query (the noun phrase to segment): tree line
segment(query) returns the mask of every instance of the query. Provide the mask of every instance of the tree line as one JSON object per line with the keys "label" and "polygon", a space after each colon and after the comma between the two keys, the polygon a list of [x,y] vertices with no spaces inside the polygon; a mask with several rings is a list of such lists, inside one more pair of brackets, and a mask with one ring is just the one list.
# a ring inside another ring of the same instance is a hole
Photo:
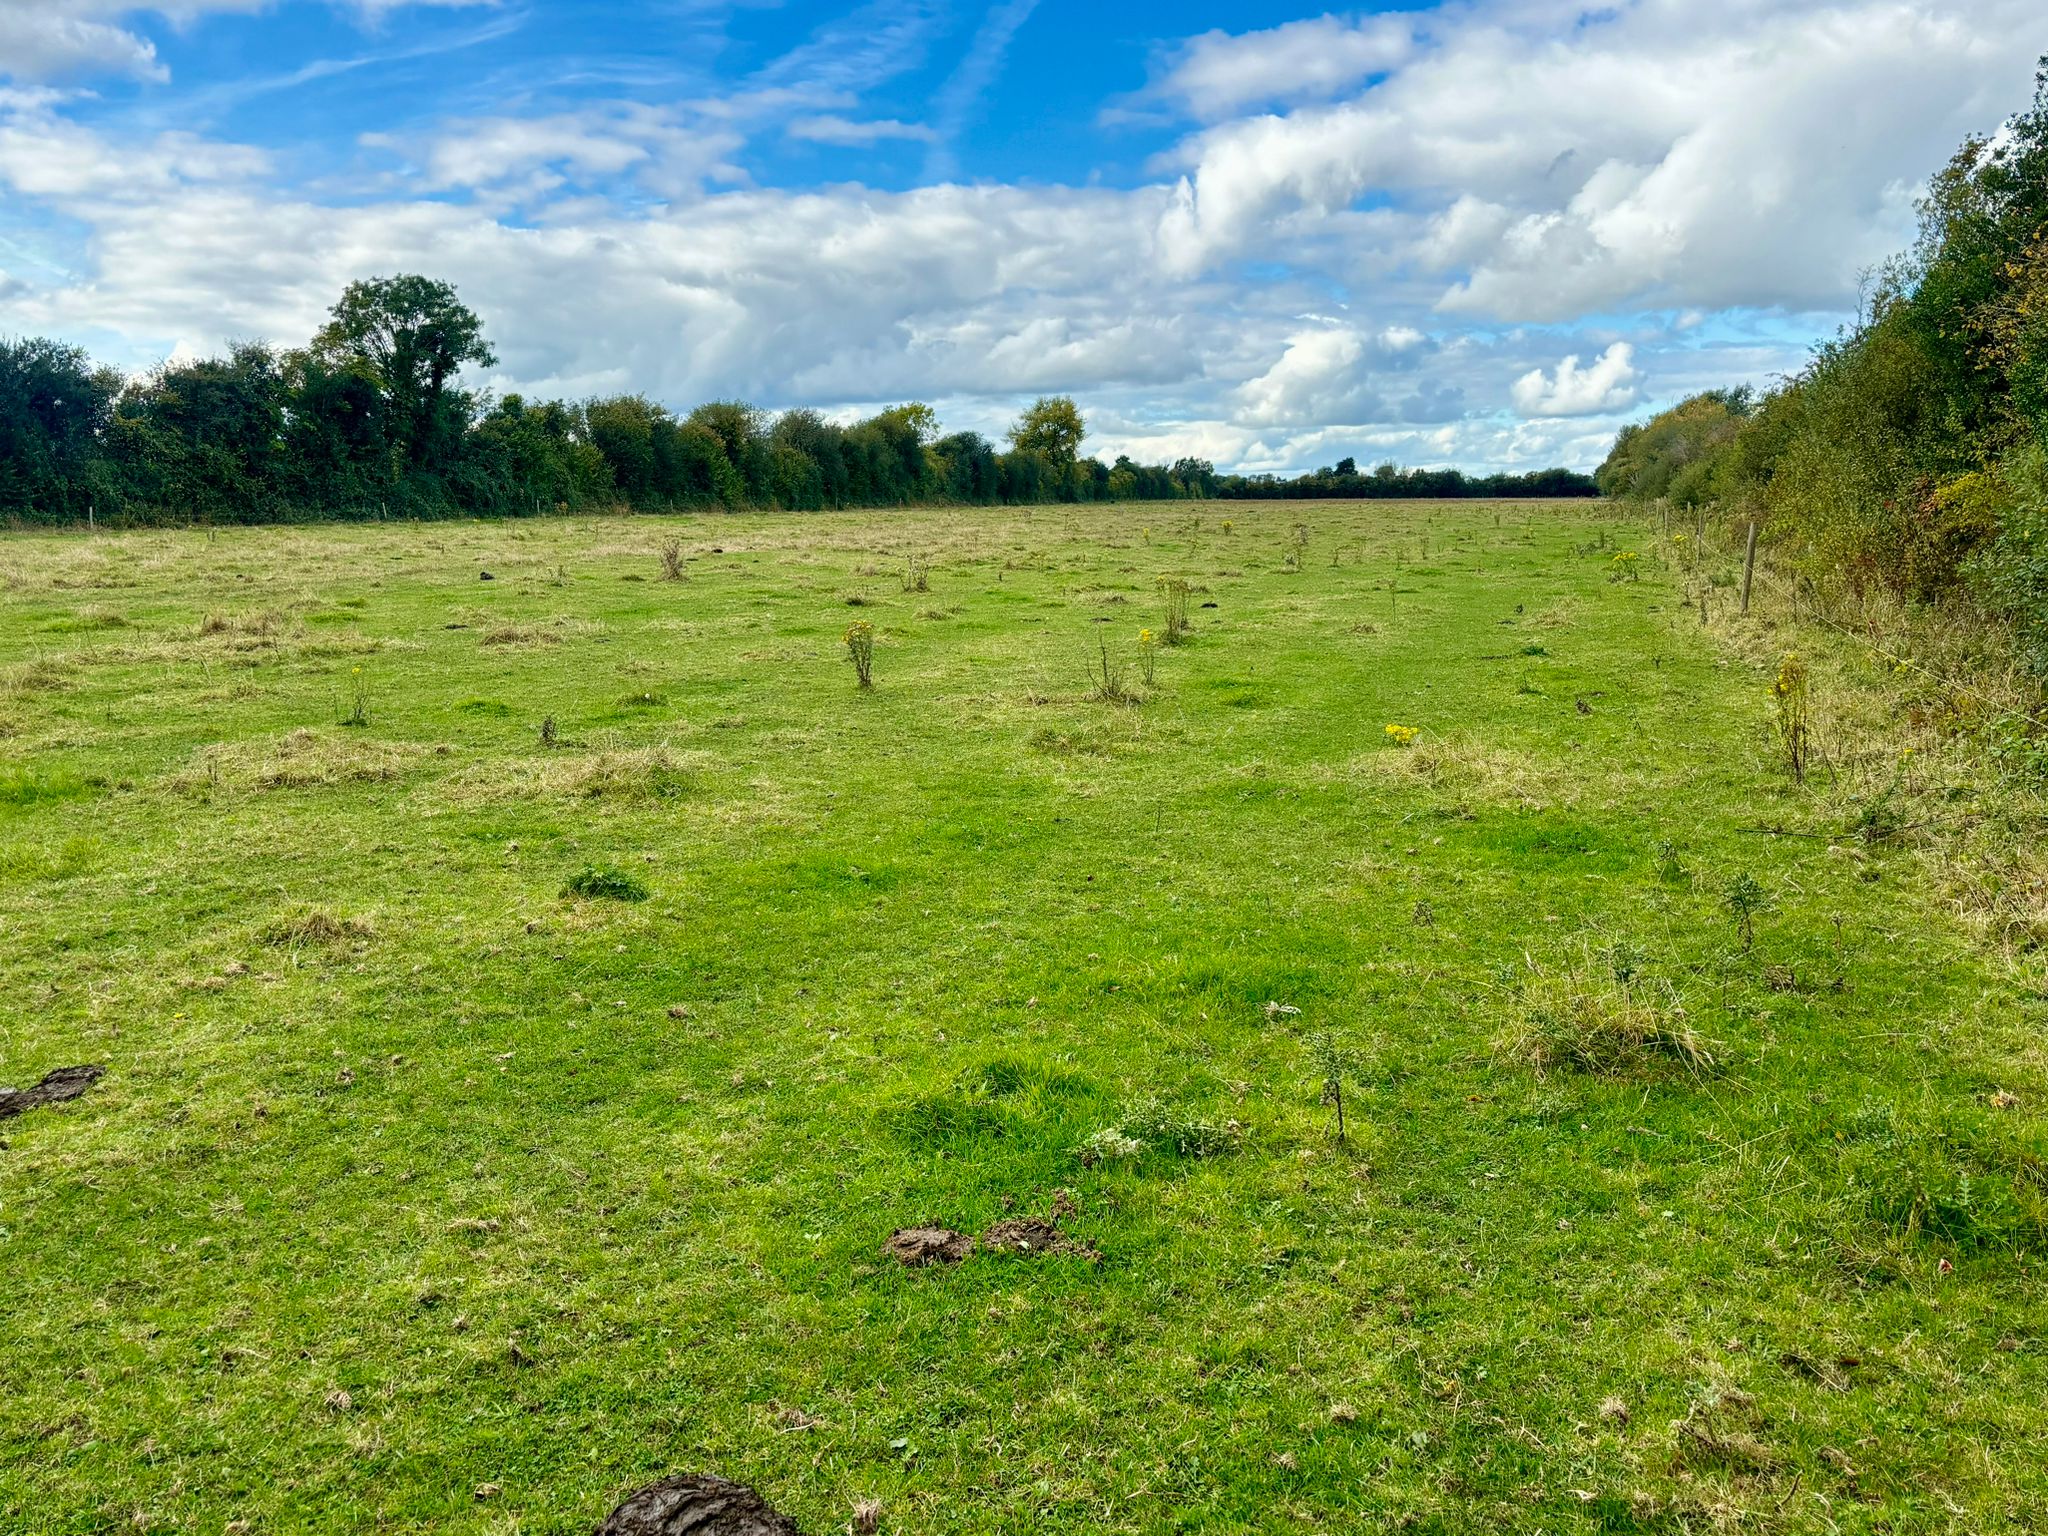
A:
{"label": "tree line", "polygon": [[1218,489],[1213,466],[1195,458],[1157,466],[1079,457],[1085,426],[1072,399],[1043,398],[1022,413],[1002,449],[973,431],[941,435],[932,409],[912,402],[845,426],[805,408],[772,415],[737,401],[710,402],[681,417],[639,394],[572,402],[487,397],[460,385],[462,370],[496,363],[478,318],[445,282],[407,275],[352,283],[308,345],[288,350],[246,342],[215,358],[168,362],[137,378],[94,364],[81,349],[41,337],[0,343],[0,516],[20,523],[237,522],[529,514],[625,505],[637,510],[874,507],[933,501],[973,504],[1204,498]]}
{"label": "tree line", "polygon": [[1468,475],[1456,468],[1403,468],[1385,461],[1368,473],[1360,473],[1355,460],[1347,457],[1336,464],[1290,479],[1269,475],[1224,477],[1218,481],[1216,495],[1223,498],[1264,500],[1413,498],[1436,499],[1483,498],[1594,497],[1601,493],[1592,476],[1561,467],[1516,474]]}
{"label": "tree line", "polygon": [[1293,480],[1218,476],[1210,462],[1187,456],[1169,465],[1081,457],[1085,423],[1070,397],[1044,397],[1023,412],[1002,447],[971,431],[942,434],[932,409],[912,402],[845,426],[806,408],[770,414],[738,401],[709,402],[682,416],[638,394],[574,402],[489,397],[461,386],[463,370],[497,362],[479,319],[444,281],[407,274],[352,283],[305,347],[237,343],[224,356],[167,362],[137,378],[95,364],[80,348],[42,337],[0,342],[0,519],[26,524],[277,521],[518,515],[624,505],[637,510],[877,507],[927,502],[979,505],[1297,496],[1592,494],[1591,482],[1565,472],[1470,481],[1455,471],[1379,471],[1360,477],[1352,460]]}
{"label": "tree line", "polygon": [[1962,604],[1990,611],[2011,624],[2032,667],[2048,678],[2048,59],[2044,59],[2031,106],[1992,137],[1971,137],[1936,176],[1920,206],[1919,240],[1873,275],[1859,320],[1817,350],[1802,369],[1764,392],[1741,387],[1707,391],[1622,431],[1595,478],[1610,496],[1668,501],[1730,522],[1757,520],[1800,557],[1811,582],[1853,599],[1880,588],[1916,603]]}

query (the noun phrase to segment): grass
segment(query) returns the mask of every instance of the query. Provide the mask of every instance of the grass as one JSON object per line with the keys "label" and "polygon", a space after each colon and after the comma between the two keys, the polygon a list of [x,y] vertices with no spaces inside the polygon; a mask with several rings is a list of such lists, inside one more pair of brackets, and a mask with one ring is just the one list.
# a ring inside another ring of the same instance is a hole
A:
{"label": "grass", "polygon": [[[1848,643],[1803,634],[1824,768],[1789,782],[1768,690],[1791,631],[1705,632],[1659,561],[1616,583],[1600,510],[1498,504],[1317,506],[1306,560],[1291,507],[1087,509],[27,536],[0,541],[0,1083],[87,1061],[110,1069],[89,1095],[0,1125],[0,1529],[587,1533],[626,1490],[679,1470],[751,1482],[814,1533],[842,1529],[866,1500],[893,1531],[1965,1532],[2048,1527],[2044,988],[2020,915],[1980,923],[1924,830],[1864,840],[1842,829],[1888,779],[1843,752],[1846,715],[1913,729]],[[980,1232],[1071,1206],[1068,1251],[992,1252],[909,1272],[882,1256],[899,1226]],[[1186,644],[1161,649],[1141,702],[1109,711],[1092,695],[1167,620],[1159,578],[1189,583]],[[1917,829],[1965,769],[1933,722],[1887,813]],[[1315,1039],[1371,1042],[1337,1145]],[[858,690],[843,642],[850,589],[875,627],[875,688]],[[1765,894],[1746,950],[1725,893],[1745,873]],[[862,582],[919,556],[935,600]],[[363,727],[334,724],[356,666],[375,700]],[[1994,899],[2022,915],[2029,867],[2016,851]],[[668,538],[687,580],[651,581]]]}

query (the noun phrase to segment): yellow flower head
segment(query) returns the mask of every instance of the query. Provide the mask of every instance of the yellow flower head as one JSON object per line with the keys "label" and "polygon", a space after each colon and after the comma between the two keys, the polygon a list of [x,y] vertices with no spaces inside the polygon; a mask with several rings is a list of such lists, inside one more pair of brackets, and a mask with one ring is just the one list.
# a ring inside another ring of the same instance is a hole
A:
{"label": "yellow flower head", "polygon": [[1153,631],[1149,628],[1141,628],[1139,636],[1139,643],[1142,645],[1149,645],[1153,643],[1154,639]]}
{"label": "yellow flower head", "polygon": [[1412,744],[1419,734],[1419,728],[1411,726],[1390,723],[1385,728],[1385,734],[1395,745],[1404,746]]}

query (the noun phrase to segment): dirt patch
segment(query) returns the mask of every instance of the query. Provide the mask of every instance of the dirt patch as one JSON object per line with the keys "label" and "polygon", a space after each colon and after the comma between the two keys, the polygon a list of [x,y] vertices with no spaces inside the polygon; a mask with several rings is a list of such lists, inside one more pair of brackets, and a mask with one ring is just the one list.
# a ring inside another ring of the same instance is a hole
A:
{"label": "dirt patch", "polygon": [[934,1263],[960,1263],[974,1252],[974,1240],[967,1235],[941,1227],[917,1227],[897,1230],[885,1243],[883,1252],[908,1267],[921,1267]]}
{"label": "dirt patch", "polygon": [[795,1523],[774,1509],[752,1489],[714,1476],[689,1474],[668,1478],[630,1496],[598,1528],[595,1536],[802,1536]]}
{"label": "dirt patch", "polygon": [[1053,1221],[1037,1217],[1009,1218],[992,1226],[982,1235],[980,1242],[983,1250],[1029,1255],[1054,1255],[1080,1257],[1099,1263],[1102,1254],[1060,1231]]}
{"label": "dirt patch", "polygon": [[0,1120],[39,1107],[79,1098],[104,1075],[104,1068],[96,1064],[54,1069],[36,1084],[26,1089],[0,1089]]}
{"label": "dirt patch", "polygon": [[1049,1213],[1046,1217],[1028,1216],[1005,1219],[991,1226],[981,1237],[980,1244],[985,1251],[1030,1255],[1053,1255],[1085,1258],[1091,1262],[1100,1262],[1102,1254],[1062,1232],[1057,1224],[1078,1213],[1078,1205],[1070,1190],[1060,1189],[1054,1191]]}

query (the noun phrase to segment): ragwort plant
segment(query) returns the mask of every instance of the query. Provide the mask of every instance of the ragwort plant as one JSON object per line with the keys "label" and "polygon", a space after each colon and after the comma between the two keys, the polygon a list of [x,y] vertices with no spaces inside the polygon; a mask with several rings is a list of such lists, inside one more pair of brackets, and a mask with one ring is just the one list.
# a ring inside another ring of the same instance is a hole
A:
{"label": "ragwort plant", "polygon": [[857,620],[848,627],[843,637],[849,658],[856,671],[858,688],[869,691],[873,686],[874,625],[868,620]]}
{"label": "ragwort plant", "polygon": [[1804,784],[1812,750],[1810,714],[1810,674],[1807,665],[1797,652],[1784,653],[1771,689],[1776,712],[1776,734],[1784,760],[1796,784]]}

